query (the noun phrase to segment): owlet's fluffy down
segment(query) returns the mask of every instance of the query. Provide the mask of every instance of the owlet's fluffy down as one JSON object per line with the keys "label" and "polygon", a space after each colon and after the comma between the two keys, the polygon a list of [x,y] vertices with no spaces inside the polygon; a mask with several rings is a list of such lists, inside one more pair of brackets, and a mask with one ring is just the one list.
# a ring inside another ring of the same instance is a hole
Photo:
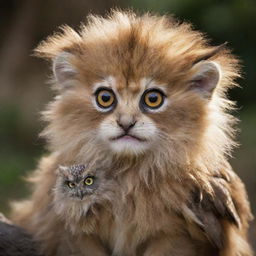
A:
{"label": "owlet's fluffy down", "polygon": [[82,233],[94,233],[95,225],[99,224],[98,213],[104,208],[108,208],[114,195],[114,191],[117,185],[111,177],[107,177],[106,171],[104,169],[93,167],[88,165],[78,164],[80,165],[64,166],[59,166],[57,172],[56,184],[54,185],[53,192],[53,206],[57,215],[62,219],[68,230],[75,234]]}

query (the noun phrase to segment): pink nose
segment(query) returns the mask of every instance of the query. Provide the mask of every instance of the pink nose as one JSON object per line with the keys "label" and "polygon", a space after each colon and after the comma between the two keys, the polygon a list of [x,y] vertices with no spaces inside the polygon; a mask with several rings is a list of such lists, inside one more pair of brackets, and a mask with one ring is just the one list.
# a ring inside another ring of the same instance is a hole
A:
{"label": "pink nose", "polygon": [[117,123],[126,133],[136,124],[136,121],[128,122],[119,122],[122,120],[118,120]]}

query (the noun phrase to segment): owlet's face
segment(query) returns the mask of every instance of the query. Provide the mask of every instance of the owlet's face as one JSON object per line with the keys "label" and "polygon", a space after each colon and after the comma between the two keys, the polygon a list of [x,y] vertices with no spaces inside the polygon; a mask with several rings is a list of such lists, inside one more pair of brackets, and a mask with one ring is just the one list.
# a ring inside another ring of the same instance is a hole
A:
{"label": "owlet's face", "polygon": [[57,179],[57,185],[56,189],[61,192],[64,196],[65,197],[69,197],[73,199],[77,199],[81,200],[85,197],[93,194],[98,188],[99,187],[101,182],[104,182],[98,177],[96,177],[94,171],[88,170],[85,165],[72,165],[74,166],[67,167],[63,166],[59,166],[58,174]]}

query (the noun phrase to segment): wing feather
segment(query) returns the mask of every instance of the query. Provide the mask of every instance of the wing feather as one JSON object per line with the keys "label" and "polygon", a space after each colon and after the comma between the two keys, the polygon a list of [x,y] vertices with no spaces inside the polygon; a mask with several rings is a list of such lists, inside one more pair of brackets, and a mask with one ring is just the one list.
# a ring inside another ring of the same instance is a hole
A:
{"label": "wing feather", "polygon": [[223,230],[222,221],[225,220],[236,226],[239,228],[241,224],[240,218],[230,191],[230,184],[231,180],[220,174],[210,177],[210,182],[213,192],[214,193],[210,193],[199,189],[195,189],[192,194],[192,198],[190,202],[183,206],[183,215],[187,221],[188,220],[196,225],[205,235],[212,244],[219,249],[223,248],[223,237],[224,233]]}

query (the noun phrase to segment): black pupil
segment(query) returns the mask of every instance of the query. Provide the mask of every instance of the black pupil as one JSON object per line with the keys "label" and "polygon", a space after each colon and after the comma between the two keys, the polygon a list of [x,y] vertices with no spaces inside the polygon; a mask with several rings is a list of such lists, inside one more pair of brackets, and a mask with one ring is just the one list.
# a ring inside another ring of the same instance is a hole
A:
{"label": "black pupil", "polygon": [[151,103],[153,103],[157,102],[158,98],[158,95],[155,93],[151,93],[148,98]]}
{"label": "black pupil", "polygon": [[111,97],[112,96],[108,93],[103,93],[101,97],[102,99],[102,101],[106,102],[110,101]]}

